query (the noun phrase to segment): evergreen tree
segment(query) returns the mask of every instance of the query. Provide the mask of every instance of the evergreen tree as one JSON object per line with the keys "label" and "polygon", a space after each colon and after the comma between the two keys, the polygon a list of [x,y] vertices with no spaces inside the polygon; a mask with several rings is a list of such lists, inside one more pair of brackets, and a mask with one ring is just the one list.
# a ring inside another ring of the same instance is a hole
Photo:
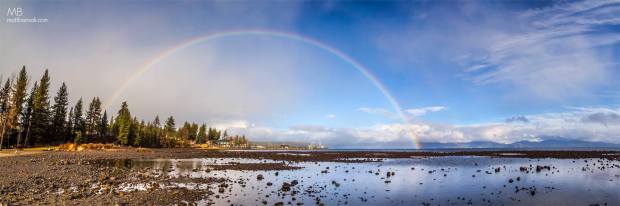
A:
{"label": "evergreen tree", "polygon": [[121,108],[118,112],[115,122],[115,124],[118,128],[118,132],[117,139],[121,145],[129,145],[130,142],[131,144],[131,129],[132,122],[131,115],[126,102],[122,102]]}
{"label": "evergreen tree", "polygon": [[74,136],[78,132],[82,133],[82,136],[85,132],[85,121],[83,117],[83,102],[81,97],[76,103],[73,110],[73,132]]}
{"label": "evergreen tree", "polygon": [[83,142],[83,138],[82,133],[78,131],[77,133],[76,131],[76,136],[74,140],[74,143],[76,146],[82,144]]}
{"label": "evergreen tree", "polygon": [[152,124],[153,130],[153,135],[158,138],[162,136],[161,131],[161,125],[160,120],[158,115],[157,115],[154,120]]}
{"label": "evergreen tree", "polygon": [[68,95],[67,88],[64,82],[63,82],[54,99],[54,104],[52,108],[53,113],[52,120],[52,126],[51,128],[54,140],[64,141],[67,138],[62,136],[66,134],[66,127],[67,129],[66,121],[67,113],[68,99]]}
{"label": "evergreen tree", "polygon": [[189,138],[190,127],[191,127],[189,123],[186,121],[181,128],[179,128],[178,134],[179,138],[183,139],[184,140],[188,140]]}
{"label": "evergreen tree", "polygon": [[68,115],[66,127],[65,136],[66,138],[63,140],[66,142],[73,139],[74,129],[74,125],[73,121],[74,121],[73,107],[71,107]]}
{"label": "evergreen tree", "polygon": [[101,103],[98,97],[94,97],[90,104],[89,103],[89,108],[86,114],[86,135],[89,136],[96,136],[99,130],[99,127],[98,127],[101,122]]}
{"label": "evergreen tree", "polygon": [[171,137],[175,137],[175,132],[176,128],[175,125],[175,121],[174,117],[171,116],[166,120],[164,128],[165,136],[169,138]]}
{"label": "evergreen tree", "polygon": [[197,137],[198,129],[199,129],[198,124],[194,123],[192,123],[189,128],[189,139],[195,141]]}
{"label": "evergreen tree", "polygon": [[20,126],[19,117],[22,113],[24,103],[27,93],[28,75],[26,71],[25,66],[23,66],[19,73],[19,74],[15,82],[13,90],[13,94],[10,103],[10,109],[9,109],[7,122],[9,129],[6,135],[10,137],[17,132],[18,140],[15,142],[19,143],[19,130],[24,128]]}
{"label": "evergreen tree", "polygon": [[48,130],[50,123],[50,105],[48,93],[49,93],[50,77],[47,69],[45,72],[43,76],[39,82],[39,85],[36,92],[35,92],[32,117],[31,122],[31,134],[37,143],[44,144],[50,143],[50,139],[47,138],[49,133]]}
{"label": "evergreen tree", "polygon": [[199,131],[197,135],[196,142],[196,143],[201,144],[206,142],[207,136],[206,129],[206,125],[204,124],[202,124],[199,129]]}
{"label": "evergreen tree", "polygon": [[2,145],[4,142],[4,135],[5,133],[8,129],[8,115],[10,107],[11,84],[11,80],[9,79],[8,78],[4,86],[0,91],[0,150],[2,149]]}
{"label": "evergreen tree", "polygon": [[99,130],[99,135],[103,138],[105,139],[108,135],[108,122],[107,111],[104,111],[103,116],[102,114],[101,120],[98,126]]}
{"label": "evergreen tree", "polygon": [[161,128],[161,125],[160,120],[158,115],[157,115],[154,120],[153,122],[153,126],[157,128]]}
{"label": "evergreen tree", "polygon": [[[23,112],[21,124],[24,129],[21,133],[21,136],[24,136],[24,145],[27,146],[33,145],[30,137],[32,112],[33,112],[34,104],[34,98],[35,94],[38,89],[38,82],[35,82],[33,88],[32,88],[27,100],[26,101],[26,106]],[[18,137],[18,145],[19,143],[21,138]]]}
{"label": "evergreen tree", "polygon": [[133,144],[134,146],[138,146],[139,147],[143,146],[143,137],[141,133],[142,128],[143,124],[142,126],[138,121],[136,117],[133,118],[130,132],[130,136],[132,136]]}

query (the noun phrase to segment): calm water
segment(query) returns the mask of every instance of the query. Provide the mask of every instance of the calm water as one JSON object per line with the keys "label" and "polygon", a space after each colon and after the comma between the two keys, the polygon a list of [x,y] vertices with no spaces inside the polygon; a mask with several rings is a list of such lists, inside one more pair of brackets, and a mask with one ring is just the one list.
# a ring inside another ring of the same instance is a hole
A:
{"label": "calm water", "polygon": [[[149,168],[154,173],[173,177],[186,176],[197,178],[208,177],[225,177],[229,179],[228,186],[223,193],[218,192],[217,184],[178,184],[172,183],[167,187],[186,187],[196,189],[208,189],[216,193],[204,199],[201,204],[214,203],[218,205],[262,205],[264,200],[269,205],[280,202],[293,204],[316,205],[317,201],[330,205],[418,205],[422,204],[441,205],[580,205],[598,204],[620,205],[620,161],[612,161],[597,159],[581,159],[575,160],[473,157],[428,157],[430,158],[386,159],[382,162],[360,163],[316,163],[312,162],[290,163],[291,165],[305,167],[299,170],[282,171],[261,171],[237,171],[231,170],[206,172],[208,165],[225,164],[232,162],[250,163],[269,162],[283,162],[248,159],[239,159],[229,158],[134,160],[126,166],[141,168]],[[297,180],[299,183],[286,193],[280,190],[283,183]],[[146,189],[146,184],[126,184],[121,188],[125,190]],[[537,172],[536,165],[549,167]],[[266,178],[257,181],[257,174],[261,174]],[[521,171],[519,167],[527,167],[529,172]],[[395,175],[388,177],[387,172],[394,172]],[[266,182],[271,182],[273,186],[268,186]],[[238,181],[244,182],[243,186]]]}

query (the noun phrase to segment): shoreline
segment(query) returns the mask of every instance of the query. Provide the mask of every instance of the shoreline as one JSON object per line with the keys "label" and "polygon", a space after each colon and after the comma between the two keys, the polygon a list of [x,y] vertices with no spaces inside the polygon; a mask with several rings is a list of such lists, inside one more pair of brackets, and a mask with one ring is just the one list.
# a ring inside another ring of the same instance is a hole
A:
{"label": "shoreline", "polygon": [[[0,156],[0,173],[5,174],[0,177],[0,203],[17,204],[59,204],[74,205],[83,204],[106,205],[123,203],[143,205],[148,204],[164,205],[197,201],[208,197],[212,198],[217,197],[208,189],[190,190],[183,188],[160,188],[171,182],[199,182],[223,188],[227,184],[237,184],[233,177],[204,178],[182,177],[168,177],[164,175],[153,175],[152,170],[127,167],[132,165],[132,160],[209,158],[220,160],[227,158],[235,160],[252,159],[261,161],[257,163],[227,162],[226,166],[205,165],[217,170],[224,170],[246,172],[264,172],[297,169],[291,164],[304,162],[313,164],[328,163],[353,163],[380,162],[385,159],[471,156],[497,158],[524,158],[533,159],[546,158],[569,159],[596,159],[608,161],[620,161],[620,152],[616,151],[522,151],[518,150],[497,152],[493,151],[427,152],[380,152],[358,151],[331,151],[327,150],[307,151],[243,151],[209,150],[191,148],[155,149],[120,148],[116,149],[73,151],[41,151],[26,153],[14,156]],[[137,184],[146,182],[154,185],[143,191],[123,191],[116,189],[125,184]]]}

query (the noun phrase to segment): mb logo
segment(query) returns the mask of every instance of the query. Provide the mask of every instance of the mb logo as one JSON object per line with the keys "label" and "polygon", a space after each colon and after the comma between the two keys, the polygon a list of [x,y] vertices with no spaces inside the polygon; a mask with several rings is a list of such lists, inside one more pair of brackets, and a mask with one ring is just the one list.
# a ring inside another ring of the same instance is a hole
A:
{"label": "mb logo", "polygon": [[18,7],[14,8],[8,8],[7,15],[8,16],[15,16],[19,17],[23,15],[23,11],[22,8]]}

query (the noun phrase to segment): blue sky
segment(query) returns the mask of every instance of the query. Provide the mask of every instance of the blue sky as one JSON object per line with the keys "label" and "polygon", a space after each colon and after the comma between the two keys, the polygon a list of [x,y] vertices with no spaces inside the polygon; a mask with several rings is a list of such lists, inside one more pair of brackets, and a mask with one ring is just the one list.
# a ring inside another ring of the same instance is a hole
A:
{"label": "blue sky", "polygon": [[[507,143],[524,140],[538,141],[550,136],[563,138],[620,143],[620,1],[389,1],[366,2],[336,1],[191,1],[179,2],[157,1],[2,1],[2,11],[15,7],[23,8],[25,18],[48,18],[48,23],[0,23],[0,32],[6,41],[0,42],[0,71],[5,77],[14,73],[25,64],[37,79],[44,67],[50,69],[57,88],[61,81],[67,81],[74,102],[79,96],[89,99],[95,94],[105,99],[134,72],[160,52],[189,39],[215,33],[236,30],[258,30],[288,33],[313,39],[344,53],[368,69],[389,91],[401,106],[409,121],[403,122],[383,94],[351,65],[326,51],[309,44],[285,38],[249,35],[225,37],[191,46],[166,58],[133,82],[112,105],[128,100],[133,113],[148,120],[156,113],[162,116],[175,115],[177,119],[207,123],[261,139],[314,141],[338,146],[346,144],[390,146],[412,145],[413,139],[431,142],[461,142],[481,140]],[[411,129],[415,137],[408,134]]]}

